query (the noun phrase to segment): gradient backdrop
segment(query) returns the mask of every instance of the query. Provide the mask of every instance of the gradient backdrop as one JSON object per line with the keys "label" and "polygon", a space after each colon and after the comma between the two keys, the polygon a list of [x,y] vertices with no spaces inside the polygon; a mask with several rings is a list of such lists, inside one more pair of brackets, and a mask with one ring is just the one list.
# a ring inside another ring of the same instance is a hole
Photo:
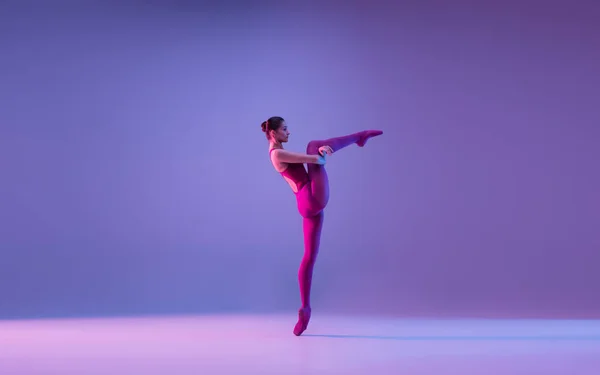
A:
{"label": "gradient backdrop", "polygon": [[316,311],[416,316],[600,317],[600,47],[599,6],[589,2],[405,1],[392,5],[362,5],[358,2],[311,4],[307,2],[201,2],[163,1],[56,2],[1,1],[0,10],[0,318],[138,314],[288,311],[292,317],[299,306],[296,272],[303,251],[301,222],[291,190],[270,165],[260,123],[273,114],[286,117],[292,134],[288,148],[303,152],[308,140],[336,136],[368,128],[380,128],[386,133],[363,148],[351,147],[331,157],[327,165],[332,190],[315,277],[312,308]]}

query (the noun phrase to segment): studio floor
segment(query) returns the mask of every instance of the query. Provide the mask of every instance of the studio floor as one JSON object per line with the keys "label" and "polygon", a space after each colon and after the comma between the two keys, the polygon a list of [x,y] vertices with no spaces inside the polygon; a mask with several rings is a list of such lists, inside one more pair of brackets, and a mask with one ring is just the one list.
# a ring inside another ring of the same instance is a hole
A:
{"label": "studio floor", "polygon": [[600,375],[600,320],[432,320],[367,318],[320,315],[315,311],[309,328],[301,338],[292,334],[295,317],[293,312],[287,315],[241,315],[44,320],[1,321],[0,326],[0,375],[40,374],[172,375],[253,374],[361,374],[378,375],[391,374],[414,375],[425,374],[490,375],[495,374],[554,375]]}

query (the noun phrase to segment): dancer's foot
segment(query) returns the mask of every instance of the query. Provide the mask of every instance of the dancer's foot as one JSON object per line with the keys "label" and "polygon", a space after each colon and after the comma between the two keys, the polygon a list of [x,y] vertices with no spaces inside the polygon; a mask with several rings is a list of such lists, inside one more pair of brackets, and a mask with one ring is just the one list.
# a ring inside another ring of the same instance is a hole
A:
{"label": "dancer's foot", "polygon": [[306,308],[301,308],[298,313],[299,318],[294,328],[293,332],[296,336],[300,336],[307,328],[311,315],[311,308],[309,307],[304,307]]}
{"label": "dancer's foot", "polygon": [[360,139],[355,143],[360,147],[364,147],[368,140],[373,137],[378,136],[383,134],[383,131],[377,130],[367,130],[363,132],[362,133]]}

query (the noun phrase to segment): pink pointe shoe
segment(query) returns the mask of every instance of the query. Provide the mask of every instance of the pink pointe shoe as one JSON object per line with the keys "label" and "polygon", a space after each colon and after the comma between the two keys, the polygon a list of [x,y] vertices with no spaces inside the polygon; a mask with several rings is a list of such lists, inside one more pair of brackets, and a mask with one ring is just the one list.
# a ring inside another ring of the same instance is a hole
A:
{"label": "pink pointe shoe", "polygon": [[295,326],[293,331],[294,335],[299,336],[305,331],[307,327],[310,320],[311,314],[311,310],[310,306],[305,308],[301,308],[298,313],[299,319],[298,317],[298,321]]}

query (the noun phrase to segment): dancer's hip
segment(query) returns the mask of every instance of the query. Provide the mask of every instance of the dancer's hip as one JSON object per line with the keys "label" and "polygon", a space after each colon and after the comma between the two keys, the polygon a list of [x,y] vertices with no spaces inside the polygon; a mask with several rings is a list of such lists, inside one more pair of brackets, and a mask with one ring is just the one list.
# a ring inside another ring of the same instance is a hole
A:
{"label": "dancer's hip", "polygon": [[315,199],[311,188],[311,184],[307,183],[299,189],[296,195],[298,211],[299,211],[300,215],[306,218],[316,216],[327,206],[323,204]]}

